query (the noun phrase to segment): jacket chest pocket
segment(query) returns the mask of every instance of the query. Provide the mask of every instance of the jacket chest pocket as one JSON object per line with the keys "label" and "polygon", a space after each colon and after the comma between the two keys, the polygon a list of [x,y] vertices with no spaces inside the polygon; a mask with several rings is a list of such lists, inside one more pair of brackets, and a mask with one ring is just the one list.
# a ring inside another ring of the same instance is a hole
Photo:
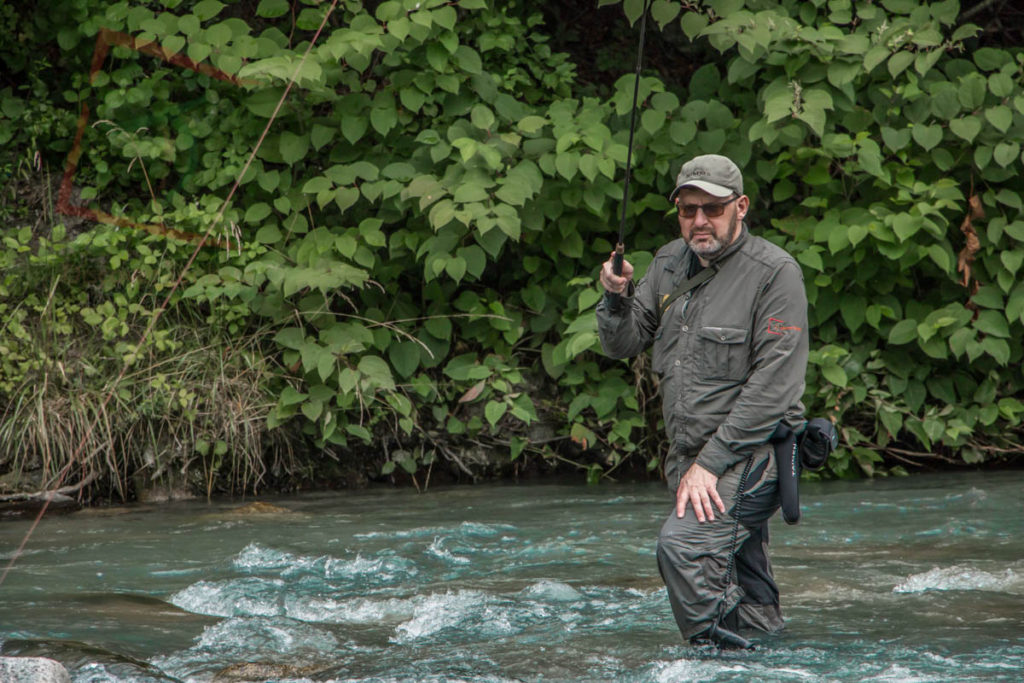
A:
{"label": "jacket chest pocket", "polygon": [[678,338],[678,330],[675,334],[671,331],[666,332],[665,325],[662,325],[657,331],[654,339],[652,351],[652,370],[659,376],[664,375],[669,367],[673,351],[677,344]]}
{"label": "jacket chest pocket", "polygon": [[699,347],[703,363],[700,373],[706,379],[742,381],[748,373],[749,355],[749,330],[741,328],[705,326],[698,332]]}

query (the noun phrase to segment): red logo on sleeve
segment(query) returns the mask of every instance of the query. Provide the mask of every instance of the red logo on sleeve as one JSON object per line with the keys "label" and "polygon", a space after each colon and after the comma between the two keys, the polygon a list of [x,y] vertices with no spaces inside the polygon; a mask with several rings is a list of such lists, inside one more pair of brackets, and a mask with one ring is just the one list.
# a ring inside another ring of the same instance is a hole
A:
{"label": "red logo on sleeve", "polygon": [[785,335],[789,331],[799,331],[802,329],[797,326],[786,326],[785,321],[775,318],[769,318],[768,322],[767,331],[770,334],[781,336]]}

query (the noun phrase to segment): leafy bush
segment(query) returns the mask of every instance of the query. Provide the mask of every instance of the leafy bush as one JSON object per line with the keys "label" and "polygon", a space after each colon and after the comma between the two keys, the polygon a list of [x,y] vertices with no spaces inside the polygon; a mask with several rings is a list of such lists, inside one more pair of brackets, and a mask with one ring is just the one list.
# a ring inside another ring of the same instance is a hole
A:
{"label": "leafy bush", "polygon": [[[429,472],[438,458],[472,474],[509,467],[529,452],[576,462],[594,481],[625,462],[656,466],[661,439],[643,358],[628,364],[601,358],[595,332],[596,268],[608,255],[621,201],[633,78],[626,66],[605,97],[587,96],[569,56],[556,50],[534,4],[483,0],[345,0],[337,4],[276,0],[230,3],[208,0],[155,5],[68,0],[52,17],[75,17],[57,32],[65,59],[77,58],[80,68],[29,93],[8,87],[0,104],[0,134],[24,146],[28,106],[43,96],[92,107],[76,179],[81,197],[118,217],[216,237],[236,248],[201,250],[169,302],[177,318],[162,329],[173,339],[180,324],[247,339],[259,330],[260,390],[275,397],[265,428],[296,425],[325,452],[363,450],[389,471]],[[1024,258],[1020,177],[1023,104],[1020,53],[989,47],[968,51],[977,27],[958,24],[958,3],[729,0],[684,3],[654,0],[651,17],[665,30],[680,28],[704,59],[683,88],[644,74],[629,207],[629,257],[641,271],[675,230],[665,195],[681,160],[698,153],[727,153],[745,168],[756,230],[793,252],[806,270],[814,342],[807,397],[812,412],[833,414],[843,426],[843,446],[830,467],[840,476],[880,471],[881,453],[913,463],[926,456],[974,462],[1011,449],[1024,405],[1017,399],[1024,292],[1014,280]],[[98,288],[78,280],[59,306],[76,321],[125,330],[117,321],[155,311],[192,255],[192,247],[163,237],[99,226],[67,244],[63,259],[102,258]],[[119,47],[87,83],[88,48],[102,27],[157,44],[238,77],[241,87]],[[56,167],[64,150],[55,142],[42,155]],[[643,0],[626,0],[626,17],[636,20]],[[222,214],[220,208],[239,175],[242,183]],[[158,352],[114,347],[118,356]]]}

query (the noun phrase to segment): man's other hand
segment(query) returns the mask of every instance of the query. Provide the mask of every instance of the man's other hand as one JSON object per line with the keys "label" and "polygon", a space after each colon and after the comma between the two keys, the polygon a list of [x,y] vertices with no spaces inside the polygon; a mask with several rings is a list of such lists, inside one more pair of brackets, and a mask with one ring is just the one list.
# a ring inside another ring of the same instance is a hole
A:
{"label": "man's other hand", "polygon": [[682,478],[677,491],[676,513],[678,518],[684,518],[687,503],[691,504],[699,522],[714,520],[713,504],[720,512],[725,513],[725,506],[717,491],[717,485],[718,477],[708,470],[693,462]]}

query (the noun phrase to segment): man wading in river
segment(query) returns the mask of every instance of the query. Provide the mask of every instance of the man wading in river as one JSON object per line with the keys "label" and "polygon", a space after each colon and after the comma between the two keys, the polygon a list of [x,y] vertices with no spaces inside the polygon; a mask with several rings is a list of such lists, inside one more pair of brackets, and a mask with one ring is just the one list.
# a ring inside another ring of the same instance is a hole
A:
{"label": "man wading in river", "polygon": [[703,155],[683,164],[671,197],[677,208],[681,237],[660,248],[643,279],[633,285],[633,267],[625,261],[621,277],[613,274],[611,259],[603,265],[599,280],[609,294],[597,307],[598,328],[605,353],[614,358],[631,358],[653,345],[652,367],[659,379],[669,446],[664,473],[677,501],[658,537],[657,560],[682,637],[698,642],[709,640],[721,646],[747,645],[733,632],[746,627],[774,633],[784,626],[768,554],[768,518],[779,508],[778,471],[769,440],[780,422],[798,432],[804,427],[802,394],[808,353],[807,304],[801,270],[788,252],[750,233],[744,220],[750,205],[739,168],[725,156]]}

